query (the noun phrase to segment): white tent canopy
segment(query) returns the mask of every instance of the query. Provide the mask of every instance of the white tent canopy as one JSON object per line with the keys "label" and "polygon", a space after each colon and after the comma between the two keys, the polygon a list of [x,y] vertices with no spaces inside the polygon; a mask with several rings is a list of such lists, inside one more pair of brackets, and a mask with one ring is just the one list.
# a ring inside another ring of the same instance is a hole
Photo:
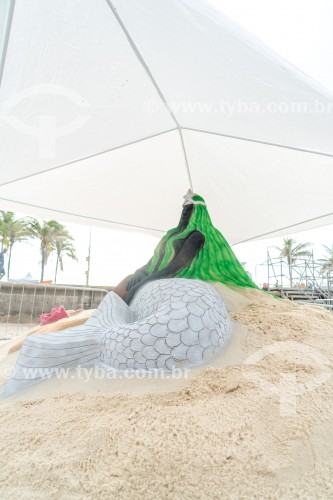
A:
{"label": "white tent canopy", "polygon": [[197,0],[26,0],[7,1],[7,11],[2,7],[2,32],[0,36],[0,102],[1,110],[0,133],[0,208],[78,222],[163,231],[176,225],[180,212],[182,196],[189,186],[205,197],[214,223],[232,243],[304,230],[333,222],[333,108],[328,95],[305,75],[284,61],[205,2]]}

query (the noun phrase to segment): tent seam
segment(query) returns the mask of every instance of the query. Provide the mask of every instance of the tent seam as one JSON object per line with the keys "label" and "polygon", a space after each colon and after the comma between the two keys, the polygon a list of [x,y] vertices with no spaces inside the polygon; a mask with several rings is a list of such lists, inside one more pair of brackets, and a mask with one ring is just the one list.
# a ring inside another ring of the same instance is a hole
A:
{"label": "tent seam", "polygon": [[240,244],[255,240],[258,238],[263,238],[261,237],[266,236],[277,232],[286,230],[287,229],[293,228],[300,225],[305,224],[309,222],[315,221],[322,218],[328,217],[333,215],[333,212],[326,214],[309,219],[301,222],[295,223],[291,225],[279,228],[269,232],[261,234],[233,244],[233,245]]}
{"label": "tent seam", "polygon": [[130,142],[122,145],[118,146],[96,153],[79,158],[65,163],[51,167],[42,171],[35,172],[25,176],[8,181],[9,182],[0,183],[0,187],[8,185],[33,177],[59,169],[67,166],[72,165],[81,161],[87,160],[107,153],[121,149],[128,146],[132,145],[169,133],[177,130],[177,127],[161,132],[139,139]]}
{"label": "tent seam", "polygon": [[156,90],[163,103],[168,111],[176,126],[178,128],[181,126],[171,110],[164,95],[161,90],[150,69],[141,53],[125,25],[118,13],[111,0],[105,0],[124,33],[131,48],[141,64]]}
{"label": "tent seam", "polygon": [[193,191],[193,188],[190,170],[186,152],[181,129],[182,128],[171,109],[159,85],[153,75],[149,67],[135,42],[112,2],[112,0],[105,0],[109,7],[115,18],[119,24],[126,37],[129,44],[133,51],[146,73],[153,85],[164,105],[169,113],[177,128],[179,133],[184,157],[187,174],[190,186]]}
{"label": "tent seam", "polygon": [[267,142],[256,139],[254,139],[226,134],[210,131],[188,127],[182,127],[183,131],[184,130],[201,133],[205,133],[222,137],[249,142],[251,142],[265,145],[280,148],[312,154],[329,157],[333,157],[333,153],[326,153],[318,151],[304,149],[286,145]]}
{"label": "tent seam", "polygon": [[21,205],[50,211],[77,217],[83,219],[94,221],[106,222],[108,223],[126,227],[129,227],[133,229],[141,229],[149,231],[152,231],[160,233],[164,233],[165,231],[161,229],[152,228],[144,226],[135,225],[122,222],[113,221],[108,219],[103,219],[96,217],[87,216],[66,211],[52,208],[19,201],[14,200],[0,197],[0,200]]}
{"label": "tent seam", "polygon": [[[5,198],[0,197],[0,200],[20,205],[32,207],[68,215],[73,216],[84,219],[89,220],[104,222],[121,226],[146,230],[160,233],[164,233],[164,230],[131,224],[109,220],[110,219],[103,219],[96,217],[91,217],[70,212],[28,203]],[[256,239],[287,229],[323,218],[328,217],[333,215],[333,212],[331,212],[320,216],[299,222],[291,225],[276,229],[270,232],[260,234],[245,240],[240,241],[230,244],[232,246],[256,240]]]}

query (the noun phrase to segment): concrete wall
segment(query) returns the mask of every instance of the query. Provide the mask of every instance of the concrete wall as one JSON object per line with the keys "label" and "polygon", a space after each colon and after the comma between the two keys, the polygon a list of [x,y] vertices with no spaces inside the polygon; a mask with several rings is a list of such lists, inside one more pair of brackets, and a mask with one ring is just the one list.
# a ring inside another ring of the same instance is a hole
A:
{"label": "concrete wall", "polygon": [[44,312],[49,313],[53,307],[62,306],[66,309],[91,309],[97,307],[107,292],[108,291],[97,288],[91,288],[75,286],[75,287],[63,285],[48,285],[4,282],[0,284],[0,322],[9,321],[13,321],[22,323],[29,322],[39,322],[39,315]]}

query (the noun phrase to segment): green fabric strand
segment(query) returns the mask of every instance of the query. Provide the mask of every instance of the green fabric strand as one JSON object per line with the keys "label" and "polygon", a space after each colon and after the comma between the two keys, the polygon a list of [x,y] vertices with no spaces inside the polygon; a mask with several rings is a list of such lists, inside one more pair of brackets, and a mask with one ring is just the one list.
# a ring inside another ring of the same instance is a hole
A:
{"label": "green fabric strand", "polygon": [[200,201],[205,203],[205,200],[199,195],[195,194],[192,198],[193,201]]}
{"label": "green fabric strand", "polygon": [[[155,250],[151,264],[148,270],[148,275],[165,268],[172,260],[175,254],[173,244],[176,240],[185,239],[188,235],[194,231],[199,231],[205,236],[205,242],[203,247],[187,268],[178,272],[176,276],[182,278],[198,279],[209,282],[220,282],[226,284],[259,289],[246,272],[222,234],[213,226],[206,206],[198,204],[194,208],[188,225],[181,233],[179,226],[168,231],[159,243]],[[163,258],[157,270],[156,268],[161,256],[165,245],[165,249]]]}

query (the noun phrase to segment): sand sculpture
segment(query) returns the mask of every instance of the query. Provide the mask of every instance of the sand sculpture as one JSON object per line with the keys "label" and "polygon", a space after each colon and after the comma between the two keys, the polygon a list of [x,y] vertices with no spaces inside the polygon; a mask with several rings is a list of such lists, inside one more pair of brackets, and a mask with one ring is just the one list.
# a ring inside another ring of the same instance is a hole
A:
{"label": "sand sculpture", "polygon": [[89,319],[80,327],[57,332],[35,335],[26,338],[17,361],[14,374],[5,389],[8,394],[20,388],[50,376],[63,368],[94,363],[116,370],[171,370],[175,368],[196,366],[211,361],[223,348],[231,333],[232,325],[222,298],[209,283],[218,282],[239,287],[258,288],[245,271],[222,235],[212,224],[204,199],[190,190],[184,197],[183,210],[177,227],[167,232],[158,245],[151,260],[126,281],[121,293],[110,292]]}

